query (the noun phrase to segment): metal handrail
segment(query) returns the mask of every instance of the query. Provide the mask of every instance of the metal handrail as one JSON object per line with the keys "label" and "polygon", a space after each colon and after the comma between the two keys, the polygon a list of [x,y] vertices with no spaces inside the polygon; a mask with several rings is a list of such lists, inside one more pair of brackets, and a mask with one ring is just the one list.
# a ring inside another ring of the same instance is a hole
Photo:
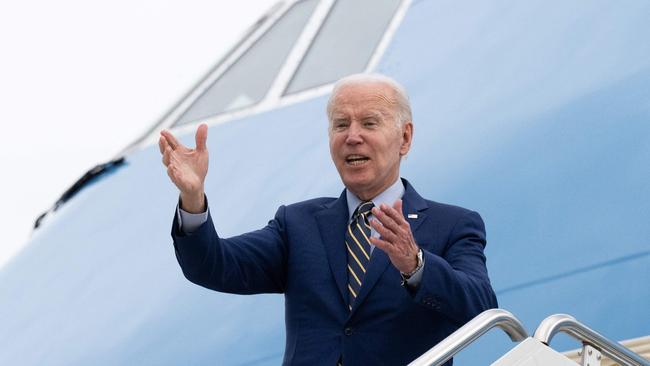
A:
{"label": "metal handrail", "polygon": [[557,314],[548,317],[541,322],[534,334],[534,338],[547,345],[557,333],[562,332],[586,344],[591,345],[599,350],[603,354],[622,365],[639,366],[650,366],[650,362],[642,358],[637,354],[616,342],[611,341],[600,334],[581,323],[571,316],[566,314]]}
{"label": "metal handrail", "polygon": [[514,342],[518,342],[528,338],[528,334],[522,324],[514,315],[507,311],[502,309],[491,309],[485,311],[478,315],[425,353],[409,364],[409,366],[434,366],[441,365],[491,329],[497,327],[503,330],[510,338]]}

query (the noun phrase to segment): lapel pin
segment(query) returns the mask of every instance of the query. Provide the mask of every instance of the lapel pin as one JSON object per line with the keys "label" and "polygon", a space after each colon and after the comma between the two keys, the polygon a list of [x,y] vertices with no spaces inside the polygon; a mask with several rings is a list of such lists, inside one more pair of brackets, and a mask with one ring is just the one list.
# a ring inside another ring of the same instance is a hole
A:
{"label": "lapel pin", "polygon": [[411,219],[417,219],[418,217],[418,215],[416,214],[408,214],[407,217]]}

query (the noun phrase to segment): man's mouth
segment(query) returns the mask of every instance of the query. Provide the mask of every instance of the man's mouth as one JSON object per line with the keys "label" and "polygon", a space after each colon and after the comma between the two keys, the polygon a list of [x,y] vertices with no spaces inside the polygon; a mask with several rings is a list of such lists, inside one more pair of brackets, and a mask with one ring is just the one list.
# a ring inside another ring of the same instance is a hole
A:
{"label": "man's mouth", "polygon": [[348,165],[358,166],[363,164],[370,160],[368,157],[362,155],[358,155],[354,154],[352,155],[348,155],[345,160]]}

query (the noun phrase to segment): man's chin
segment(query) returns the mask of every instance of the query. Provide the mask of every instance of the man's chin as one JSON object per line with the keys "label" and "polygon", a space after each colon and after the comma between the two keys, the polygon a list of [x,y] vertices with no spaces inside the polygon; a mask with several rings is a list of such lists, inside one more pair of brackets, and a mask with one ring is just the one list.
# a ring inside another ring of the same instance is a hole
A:
{"label": "man's chin", "polygon": [[364,200],[373,198],[368,196],[372,190],[372,180],[348,180],[343,182],[346,188],[353,193],[359,198]]}

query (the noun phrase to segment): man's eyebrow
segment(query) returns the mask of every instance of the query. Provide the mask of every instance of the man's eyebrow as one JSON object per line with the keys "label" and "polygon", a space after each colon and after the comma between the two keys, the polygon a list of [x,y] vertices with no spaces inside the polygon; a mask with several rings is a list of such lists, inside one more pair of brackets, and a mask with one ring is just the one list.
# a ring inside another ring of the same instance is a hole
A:
{"label": "man's eyebrow", "polygon": [[380,109],[377,110],[371,110],[364,113],[361,118],[363,119],[374,118],[390,118],[392,113],[388,110]]}
{"label": "man's eyebrow", "polygon": [[362,117],[363,118],[376,118],[381,117],[385,115],[386,114],[381,112],[383,111],[376,111],[372,110],[374,111],[369,111],[363,114]]}

